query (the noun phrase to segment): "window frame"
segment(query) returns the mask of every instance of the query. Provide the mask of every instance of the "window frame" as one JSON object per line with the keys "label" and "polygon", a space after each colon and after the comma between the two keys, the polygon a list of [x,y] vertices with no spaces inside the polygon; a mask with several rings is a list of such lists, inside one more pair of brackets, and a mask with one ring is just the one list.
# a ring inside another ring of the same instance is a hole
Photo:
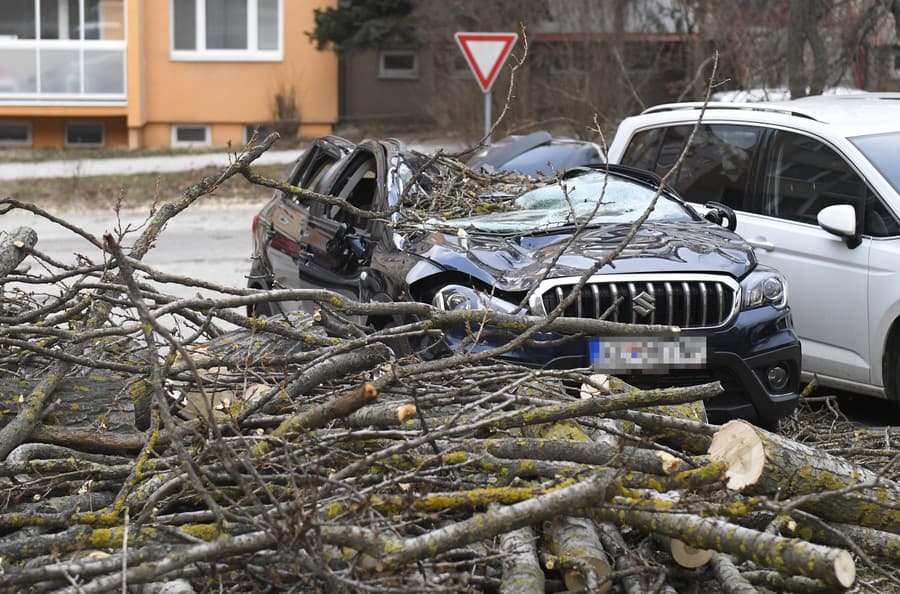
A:
{"label": "window frame", "polygon": [[[187,148],[194,147],[207,147],[212,145],[211,125],[207,124],[186,123],[171,124],[171,146]],[[202,128],[205,132],[205,139],[202,141],[184,141],[178,140],[178,128]]]}
{"label": "window frame", "polygon": [[851,203],[856,213],[857,225],[857,235],[867,237],[882,237],[872,235],[866,231],[866,209],[869,198],[872,197],[886,208],[887,212],[893,214],[891,210],[869,180],[851,159],[838,147],[827,139],[805,130],[767,126],[770,136],[768,140],[761,168],[757,177],[757,186],[753,191],[755,202],[750,212],[757,215],[793,224],[801,224],[819,228],[818,222],[814,222],[770,214],[763,212],[766,199],[766,181],[773,166],[772,153],[778,145],[776,134],[790,134],[807,138],[817,142],[829,150],[861,181],[867,192],[866,196],[858,197]]}
{"label": "window frame", "polygon": [[244,124],[244,132],[243,143],[246,145],[250,143],[254,131],[259,130],[258,141],[260,142],[266,138],[271,133],[275,131],[274,126],[270,124],[256,123]]}
{"label": "window frame", "polygon": [[284,0],[277,0],[277,48],[273,50],[260,50],[258,40],[259,29],[258,18],[258,8],[259,0],[247,0],[247,49],[206,49],[206,12],[207,0],[195,0],[195,49],[191,50],[175,49],[175,0],[169,0],[169,48],[171,61],[211,61],[254,62],[281,62],[284,58],[284,36],[285,25],[284,16]]}
{"label": "window frame", "polygon": [[8,141],[0,138],[0,146],[5,147],[33,147],[33,126],[32,121],[11,119],[0,119],[0,125],[20,125],[24,126],[27,132],[27,139],[21,142],[17,141]]}
{"label": "window frame", "polygon": [[[33,53],[29,59],[34,61],[34,89],[12,90],[0,92],[0,105],[19,105],[23,104],[36,105],[125,105],[127,101],[128,85],[128,62],[127,58],[129,1],[122,0],[122,25],[121,39],[91,39],[86,37],[86,25],[91,22],[86,20],[85,0],[78,0],[78,21],[79,37],[75,39],[42,38],[40,13],[41,9],[40,1],[49,2],[54,0],[32,0],[35,12],[34,37],[17,39],[0,37],[0,50],[12,50]],[[85,55],[98,50],[121,54],[121,75],[122,87],[121,92],[88,92],[85,71]],[[74,91],[54,92],[42,89],[42,53],[55,50],[68,50],[77,53],[77,63],[73,70],[78,73],[78,89]]]}
{"label": "window frame", "polygon": [[[64,146],[67,148],[92,148],[105,147],[106,145],[105,122],[93,120],[70,120],[65,122],[64,129]],[[94,124],[100,126],[101,138],[100,143],[70,142],[69,137],[69,126],[73,124]]]}
{"label": "window frame", "polygon": [[[419,60],[416,50],[378,50],[378,79],[393,79],[414,80],[419,78]],[[392,56],[406,56],[408,55],[413,57],[413,67],[410,69],[393,69],[385,68],[384,62],[384,58]]]}

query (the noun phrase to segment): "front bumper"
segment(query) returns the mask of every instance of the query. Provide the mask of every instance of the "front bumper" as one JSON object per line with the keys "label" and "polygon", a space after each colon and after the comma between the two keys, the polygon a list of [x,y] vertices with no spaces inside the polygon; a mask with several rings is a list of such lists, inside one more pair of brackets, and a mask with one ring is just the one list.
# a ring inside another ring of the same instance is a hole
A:
{"label": "front bumper", "polygon": [[[720,422],[733,418],[743,418],[765,426],[774,426],[780,418],[791,414],[797,405],[800,376],[801,352],[800,342],[793,331],[789,309],[777,310],[770,306],[739,312],[731,323],[723,328],[682,331],[685,336],[705,336],[707,340],[707,365],[699,369],[673,369],[663,372],[620,375],[621,379],[637,387],[646,388],[691,385],[711,381],[721,381],[726,392],[705,403],[711,422]],[[587,340],[574,338],[564,342],[559,335],[543,335],[533,348],[518,350],[505,354],[504,359],[530,366],[560,369],[589,367]],[[790,372],[786,386],[777,390],[772,388],[766,378],[767,369],[776,363],[783,366]],[[461,337],[448,336],[449,347],[460,343]],[[543,349],[539,343],[552,340],[553,347]],[[483,347],[497,346],[494,342]]]}

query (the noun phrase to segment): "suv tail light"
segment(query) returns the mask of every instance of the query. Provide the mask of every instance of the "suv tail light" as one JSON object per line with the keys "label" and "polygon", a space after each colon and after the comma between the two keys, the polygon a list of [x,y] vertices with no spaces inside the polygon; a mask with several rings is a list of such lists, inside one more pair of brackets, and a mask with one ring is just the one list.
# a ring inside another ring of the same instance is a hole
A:
{"label": "suv tail light", "polygon": [[257,214],[253,217],[252,222],[252,233],[254,236],[256,235],[259,223],[259,214]]}

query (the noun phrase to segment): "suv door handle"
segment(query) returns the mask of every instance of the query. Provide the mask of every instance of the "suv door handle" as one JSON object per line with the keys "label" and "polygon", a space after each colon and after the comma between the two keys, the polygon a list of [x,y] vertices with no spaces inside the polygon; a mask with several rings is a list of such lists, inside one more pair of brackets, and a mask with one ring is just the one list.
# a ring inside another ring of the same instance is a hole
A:
{"label": "suv door handle", "polygon": [[765,251],[772,251],[775,249],[775,245],[771,242],[762,237],[753,239],[748,239],[747,243],[751,245],[752,247],[761,249]]}

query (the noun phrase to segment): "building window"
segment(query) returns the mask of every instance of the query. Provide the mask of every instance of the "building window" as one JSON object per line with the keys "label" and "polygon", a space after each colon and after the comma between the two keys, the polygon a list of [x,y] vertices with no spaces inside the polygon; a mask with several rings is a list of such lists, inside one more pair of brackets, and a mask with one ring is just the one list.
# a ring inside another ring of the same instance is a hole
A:
{"label": "building window", "polygon": [[256,133],[256,142],[260,143],[268,137],[272,133],[276,131],[276,129],[273,125],[265,124],[248,124],[244,126],[244,143],[248,145]]}
{"label": "building window", "polygon": [[206,125],[188,124],[190,125],[172,125],[172,146],[207,146],[211,144],[211,139],[210,126]]}
{"label": "building window", "polygon": [[124,101],[126,97],[126,43],[125,38],[126,0],[1,0],[0,16],[0,100],[25,101]]}
{"label": "building window", "polygon": [[65,128],[65,145],[75,147],[101,147],[105,145],[104,130],[104,125],[100,122],[67,122]]}
{"label": "building window", "polygon": [[380,78],[417,78],[418,74],[417,69],[417,58],[415,52],[409,51],[381,51],[379,54],[379,70],[378,74]]}
{"label": "building window", "polygon": [[283,53],[283,0],[171,0],[171,56],[172,60],[217,61],[281,61]]}
{"label": "building window", "polygon": [[30,122],[12,121],[6,121],[0,120],[0,146],[32,146],[32,130]]}

